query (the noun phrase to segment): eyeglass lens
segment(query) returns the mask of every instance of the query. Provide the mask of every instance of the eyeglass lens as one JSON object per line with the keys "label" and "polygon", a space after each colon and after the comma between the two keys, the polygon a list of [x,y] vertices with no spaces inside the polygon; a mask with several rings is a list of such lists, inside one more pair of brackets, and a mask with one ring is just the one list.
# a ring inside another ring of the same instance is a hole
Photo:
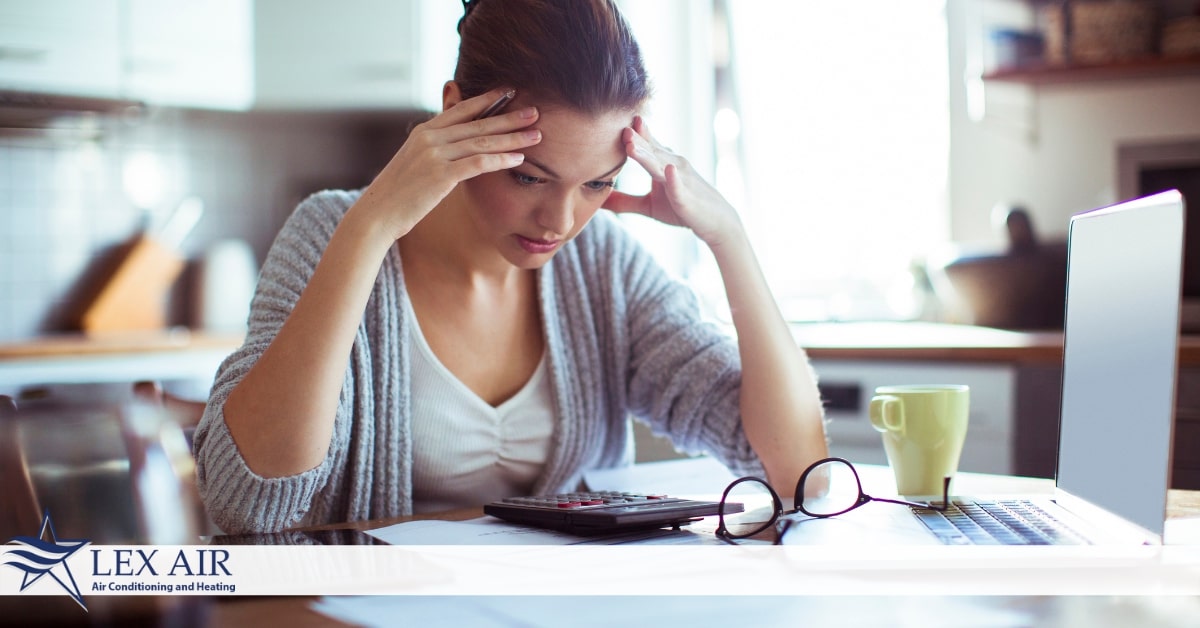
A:
{"label": "eyeglass lens", "polygon": [[718,508],[719,522],[718,531],[720,535],[726,538],[738,539],[753,536],[770,528],[775,522],[782,510],[782,505],[778,497],[763,480],[755,477],[745,477],[737,479],[726,488]]}
{"label": "eyeglass lens", "polygon": [[860,481],[856,471],[849,462],[839,458],[831,458],[819,462],[808,468],[799,481],[795,498],[797,509],[806,514],[817,517],[826,517],[844,513],[862,504],[863,495]]}

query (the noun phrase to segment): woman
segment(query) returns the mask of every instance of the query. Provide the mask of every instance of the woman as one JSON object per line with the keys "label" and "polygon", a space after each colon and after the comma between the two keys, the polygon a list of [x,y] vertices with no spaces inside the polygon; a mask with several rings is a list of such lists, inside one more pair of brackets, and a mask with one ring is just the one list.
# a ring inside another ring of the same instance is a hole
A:
{"label": "woman", "polygon": [[[201,492],[211,517],[226,532],[261,531],[478,505],[503,497],[574,489],[585,471],[631,461],[631,414],[688,451],[708,451],[736,472],[761,474],[788,493],[807,464],[827,454],[821,408],[813,376],[774,304],[734,209],[680,158],[656,142],[637,112],[650,94],[638,47],[611,0],[478,0],[466,6],[458,67],[443,91],[443,113],[416,127],[386,167],[364,191],[322,191],[302,203],[281,231],[264,264],[245,342],[221,367],[195,441]],[[602,207],[689,228],[712,249],[725,281],[738,342],[700,322],[692,293],[670,279]],[[652,192],[640,197],[613,191],[614,178],[630,158],[652,175]],[[517,97],[496,115],[479,118],[508,89]]]}

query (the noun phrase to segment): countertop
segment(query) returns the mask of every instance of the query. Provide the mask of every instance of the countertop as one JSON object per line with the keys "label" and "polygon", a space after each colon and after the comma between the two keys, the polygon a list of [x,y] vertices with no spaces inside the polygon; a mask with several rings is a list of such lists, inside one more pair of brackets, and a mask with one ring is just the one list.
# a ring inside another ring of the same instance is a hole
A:
{"label": "countertop", "polygon": [[127,383],[145,380],[165,382],[195,382],[198,388],[209,387],[220,363],[242,343],[241,334],[213,334],[190,331],[182,328],[157,332],[131,332],[96,334],[62,334],[0,344],[0,394],[16,395],[23,387],[53,384],[86,384]]}
{"label": "countertop", "polygon": [[[837,322],[831,323],[798,323],[791,325],[794,339],[815,359],[834,359],[960,361],[1059,364],[1062,358],[1063,335],[1060,331],[1024,332],[963,325],[920,322]],[[229,354],[241,344],[243,336],[235,334],[215,334],[179,328],[165,331],[95,335],[64,334],[0,344],[0,368],[17,363],[33,364],[49,360],[66,360],[125,357],[141,357],[195,354]],[[1183,335],[1180,344],[1180,365],[1185,366],[1200,365],[1200,335]]]}
{"label": "countertop", "polygon": [[[1063,350],[1063,335],[1061,331],[1027,332],[963,325],[917,322],[850,322],[846,323],[808,323],[792,325],[793,336],[813,359],[952,361],[999,362],[1050,365],[1061,365]],[[1179,366],[1200,366],[1200,335],[1185,335],[1179,340]]]}
{"label": "countertop", "polygon": [[6,361],[33,358],[75,357],[120,354],[138,354],[219,349],[231,352],[241,344],[243,337],[239,334],[217,334],[193,331],[185,328],[174,328],[169,330],[140,332],[116,332],[100,334],[68,333],[43,336],[20,341],[0,344],[0,361]]}
{"label": "countertop", "polygon": [[924,360],[949,360],[1060,363],[1062,358],[1063,336],[1061,332],[1023,332],[964,325],[920,322],[833,322],[792,324],[793,336],[812,358]]}

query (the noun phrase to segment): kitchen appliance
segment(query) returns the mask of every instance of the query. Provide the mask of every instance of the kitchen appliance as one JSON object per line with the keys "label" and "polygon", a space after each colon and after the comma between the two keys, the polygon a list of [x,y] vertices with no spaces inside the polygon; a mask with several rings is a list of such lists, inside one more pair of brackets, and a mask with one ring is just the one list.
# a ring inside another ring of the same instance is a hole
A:
{"label": "kitchen appliance", "polygon": [[1130,199],[1172,189],[1178,190],[1185,199],[1186,210],[1182,316],[1181,327],[1184,333],[1200,333],[1200,138],[1125,144],[1117,148],[1117,192],[1120,199]]}
{"label": "kitchen appliance", "polygon": [[250,305],[256,286],[258,269],[253,251],[248,243],[242,240],[220,240],[209,247],[200,264],[196,288],[194,323],[196,327],[213,332],[245,333],[247,327]]}
{"label": "kitchen appliance", "polygon": [[1009,207],[1000,210],[1008,239],[1007,248],[970,251],[956,250],[945,256],[931,260],[926,269],[936,295],[946,308],[954,322],[1001,328],[1027,330],[1061,329],[1063,324],[1066,280],[1066,241],[1039,242],[1028,213],[1021,207]]}

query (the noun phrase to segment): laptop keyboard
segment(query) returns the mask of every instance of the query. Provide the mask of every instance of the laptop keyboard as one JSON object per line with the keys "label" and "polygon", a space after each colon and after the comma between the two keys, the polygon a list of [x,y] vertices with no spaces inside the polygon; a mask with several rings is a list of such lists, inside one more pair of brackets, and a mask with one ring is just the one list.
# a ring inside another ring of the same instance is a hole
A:
{"label": "laptop keyboard", "polygon": [[1083,538],[1036,505],[1024,500],[999,500],[995,501],[954,501],[945,513],[930,509],[913,508],[913,512],[939,539],[944,545],[1070,545],[1088,543]]}

